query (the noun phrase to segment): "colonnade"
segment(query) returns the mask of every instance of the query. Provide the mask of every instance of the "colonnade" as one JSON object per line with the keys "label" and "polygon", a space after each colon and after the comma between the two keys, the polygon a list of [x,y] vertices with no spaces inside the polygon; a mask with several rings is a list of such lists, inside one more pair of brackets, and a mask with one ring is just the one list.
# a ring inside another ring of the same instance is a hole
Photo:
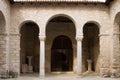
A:
{"label": "colonnade", "polygon": [[[45,77],[45,41],[46,37],[44,36],[39,36],[40,42],[40,66],[38,67],[40,67],[39,71],[40,69],[39,74],[39,75],[43,77],[44,75]],[[77,43],[77,74],[80,75],[82,74],[82,44],[83,36],[81,35],[76,37]]]}

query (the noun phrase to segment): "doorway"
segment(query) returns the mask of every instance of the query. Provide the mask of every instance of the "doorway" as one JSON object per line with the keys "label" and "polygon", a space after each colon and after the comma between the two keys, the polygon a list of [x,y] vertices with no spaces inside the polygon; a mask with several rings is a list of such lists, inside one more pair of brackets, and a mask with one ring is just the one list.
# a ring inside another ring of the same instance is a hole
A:
{"label": "doorway", "polygon": [[72,43],[69,37],[61,35],[62,36],[59,36],[54,39],[51,51],[51,69],[52,73],[54,71],[72,71],[73,69],[73,54]]}
{"label": "doorway", "polygon": [[83,49],[83,67],[84,65],[83,72],[84,72],[88,70],[88,63],[89,65],[88,61],[91,62],[91,71],[95,72],[99,72],[99,64],[100,66],[99,59],[99,54],[100,56],[99,50],[100,46],[99,48],[99,29],[97,25],[93,23],[88,23],[84,25],[83,32],[84,36],[82,45]]}
{"label": "doorway", "polygon": [[[45,60],[45,64],[46,72],[50,73],[51,72],[58,72],[67,71],[65,72],[69,71],[71,72],[76,71],[76,67],[75,69],[76,63],[76,41],[75,37],[76,33],[75,26],[73,22],[69,16],[65,15],[59,15],[61,16],[57,15],[59,16],[54,15],[56,16],[51,18],[53,19],[49,20],[49,21],[46,28],[46,44],[45,42],[46,49]],[[69,57],[68,57],[66,53],[67,53],[71,55],[72,55],[71,61],[70,61],[72,63],[69,63],[65,64],[66,69],[59,66],[62,66],[62,62],[64,63],[66,61],[70,62],[69,61],[67,58],[71,58]],[[57,58],[53,56],[60,56],[59,59],[59,61],[57,62],[52,61],[56,59],[52,59],[54,58],[52,57]],[[68,44],[65,46],[63,46],[63,44]],[[53,54],[57,52],[57,53],[61,53],[59,54]],[[62,60],[62,55],[65,58],[63,59]],[[69,44],[69,49],[67,45]],[[62,42],[63,41],[65,42]],[[70,50],[71,49],[73,50]],[[55,65],[56,64],[58,65]],[[68,66],[70,67],[67,67]],[[58,68],[60,69],[57,69]]]}
{"label": "doorway", "polygon": [[[32,22],[27,22],[29,23],[26,23],[22,26],[20,31],[21,35],[20,42],[20,58],[21,72],[25,72],[23,71],[27,72],[39,72],[39,62],[40,48],[40,44],[38,34],[39,36],[39,29],[37,25],[38,24],[36,24]],[[27,68],[28,68],[29,66],[30,70],[27,69],[27,71],[25,71],[25,64]]]}

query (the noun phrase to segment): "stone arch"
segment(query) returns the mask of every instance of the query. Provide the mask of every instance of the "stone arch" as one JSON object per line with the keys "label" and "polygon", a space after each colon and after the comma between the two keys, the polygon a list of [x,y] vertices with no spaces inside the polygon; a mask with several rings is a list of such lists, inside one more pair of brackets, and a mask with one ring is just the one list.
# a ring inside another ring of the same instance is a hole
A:
{"label": "stone arch", "polygon": [[0,31],[1,29],[0,33],[4,33],[5,32],[6,22],[5,17],[2,11],[0,11]]}
{"label": "stone arch", "polygon": [[49,18],[46,23],[45,27],[47,27],[48,24],[50,20],[54,19],[56,17],[62,16],[67,18],[71,20],[73,23],[75,27],[75,32],[77,28],[76,27],[76,23],[74,19],[74,18],[67,14],[64,14],[60,13],[62,14],[55,14],[50,17]]}
{"label": "stone arch", "polygon": [[86,23],[83,28],[83,35],[84,37],[82,43],[82,50],[83,54],[82,52],[83,56],[83,66],[84,66],[83,70],[84,72],[88,70],[89,72],[88,66],[89,68],[89,66],[88,62],[92,61],[92,65],[91,70],[98,73],[100,72],[100,66],[99,68],[100,62],[100,57],[99,59],[100,54],[100,50],[99,37],[99,29],[98,25],[97,25],[93,22],[89,21],[91,22]]}
{"label": "stone arch", "polygon": [[[53,41],[52,49],[53,47],[53,49],[56,48],[54,49],[59,48],[64,48],[68,49],[72,48],[72,42],[70,38],[68,36],[64,35],[60,35],[56,37],[55,38]],[[61,40],[63,36],[64,40],[64,41],[68,41],[69,42],[65,42],[63,43],[68,44],[64,46],[60,43],[57,44],[62,46],[57,46],[56,43],[60,41],[58,40]],[[70,46],[67,46],[68,45]]]}
{"label": "stone arch", "polygon": [[120,12],[120,11],[119,11],[115,12],[115,14],[113,16],[113,23],[115,23],[117,17],[119,16]]}
{"label": "stone arch", "polygon": [[0,73],[6,71],[4,70],[9,70],[7,68],[7,66],[6,57],[7,59],[6,54],[7,56],[6,51],[6,40],[5,42],[6,38],[5,34],[6,35],[5,33],[6,31],[5,32],[6,22],[5,17],[2,11],[0,11],[0,47],[1,45],[0,50],[0,64],[1,62],[0,67]]}
{"label": "stone arch", "polygon": [[51,71],[72,71],[73,69],[73,49],[71,40],[68,36],[64,35],[60,35],[56,37],[55,38],[53,41],[52,47],[51,50]]}
{"label": "stone arch", "polygon": [[76,34],[76,30],[75,25],[73,21],[72,19],[71,21],[71,17],[68,16],[63,14],[60,14],[56,15],[50,18],[47,23],[46,28],[46,44],[45,42],[46,48],[46,54],[47,56],[48,54],[48,57],[46,56],[46,61],[45,60],[46,64],[46,69],[47,71],[45,72],[51,72],[51,64],[50,60],[51,62],[51,57],[50,58],[49,56],[51,56],[51,51],[52,46],[54,38],[60,35],[64,35],[68,36],[71,40],[74,46],[73,48],[73,52],[74,62],[73,60],[74,64],[73,62],[73,67],[72,71],[75,71],[76,67],[75,69],[76,63],[75,61],[76,57],[76,39],[75,41]]}
{"label": "stone arch", "polygon": [[[49,22],[53,19],[59,17],[64,17],[68,19],[72,22],[75,29],[75,35],[74,35],[76,38],[76,32],[77,34],[76,30],[77,32],[76,28],[77,30],[76,25],[74,20],[71,16],[64,14],[56,14],[54,15],[48,19],[46,26],[45,33],[47,36],[46,32],[47,34],[47,27]],[[57,36],[57,35],[56,34],[56,36]]]}
{"label": "stone arch", "polygon": [[100,23],[96,21],[89,21],[86,23],[95,23],[93,24],[97,25],[97,26],[100,30],[101,26]]}
{"label": "stone arch", "polygon": [[[39,28],[39,25],[37,24],[38,23],[33,20],[26,20],[21,22],[20,23],[18,27],[19,31],[20,31],[22,26],[26,23],[30,23],[29,22],[36,24]],[[40,32],[40,29],[39,30]]]}
{"label": "stone arch", "polygon": [[118,12],[115,17],[114,21],[113,25],[114,23],[113,32],[117,33],[115,32],[119,32],[120,27],[119,29],[120,22],[120,18],[119,20],[120,16],[120,12]]}
{"label": "stone arch", "polygon": [[101,29],[101,25],[98,21],[90,20],[88,21],[86,21],[83,26],[84,29],[84,25],[90,23],[94,23],[92,24],[98,25],[96,26],[100,29],[99,30]]}
{"label": "stone arch", "polygon": [[[25,23],[21,25],[20,30],[21,37],[20,38],[20,66],[21,72],[39,72],[39,65],[40,61],[39,63],[40,48],[39,33],[39,26],[35,23],[32,21],[26,21],[28,22],[23,22]],[[23,67],[28,66],[30,66],[31,65],[31,68],[27,70],[26,71],[24,67],[24,70]],[[31,58],[31,64],[29,62],[29,58]]]}

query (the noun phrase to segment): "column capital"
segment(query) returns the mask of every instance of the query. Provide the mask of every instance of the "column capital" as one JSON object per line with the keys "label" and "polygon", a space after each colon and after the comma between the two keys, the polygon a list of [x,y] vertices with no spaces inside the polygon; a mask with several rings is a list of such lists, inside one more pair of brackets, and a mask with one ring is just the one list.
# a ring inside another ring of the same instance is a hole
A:
{"label": "column capital", "polygon": [[77,36],[76,37],[77,42],[78,41],[82,41],[83,39],[83,35],[79,35]]}
{"label": "column capital", "polygon": [[46,37],[47,36],[39,36],[40,41],[45,41]]}

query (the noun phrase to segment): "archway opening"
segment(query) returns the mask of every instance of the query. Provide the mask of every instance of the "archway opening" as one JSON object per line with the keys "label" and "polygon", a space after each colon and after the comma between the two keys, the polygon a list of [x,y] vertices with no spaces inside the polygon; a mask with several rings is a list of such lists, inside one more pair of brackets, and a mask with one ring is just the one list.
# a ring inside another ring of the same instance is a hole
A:
{"label": "archway opening", "polygon": [[53,43],[51,51],[51,71],[72,71],[73,70],[72,66],[73,68],[73,54],[72,43],[69,37],[61,35],[61,36],[56,37],[53,41]]}
{"label": "archway opening", "polygon": [[[118,13],[116,14],[118,15],[116,15],[114,23],[115,27],[113,28],[115,36],[116,34],[119,34],[120,30],[120,12]],[[120,35],[118,35],[118,36],[119,36]]]}
{"label": "archway opening", "polygon": [[5,47],[6,43],[5,39],[6,41],[6,36],[4,35],[5,33],[5,29],[6,23],[4,13],[3,15],[2,11],[0,11],[0,73],[4,72],[5,70],[9,70],[5,68],[7,67],[5,67],[7,63],[6,62],[6,48]]}
{"label": "archway opening", "polygon": [[83,41],[83,47],[82,45],[83,51],[83,67],[84,65],[83,69],[84,73],[86,71],[90,72],[94,71],[92,72],[97,72],[98,74],[99,70],[99,29],[97,25],[93,23],[88,23],[84,25],[83,32],[84,36]]}
{"label": "archway opening", "polygon": [[26,23],[22,26],[20,31],[21,35],[20,42],[20,50],[21,48],[20,53],[20,60],[21,72],[25,73],[28,72],[28,73],[31,72],[39,72],[39,59],[40,51],[40,47],[39,36],[38,38],[39,34],[39,27],[37,26],[38,25],[32,22],[27,22],[29,23]]}
{"label": "archway opening", "polygon": [[0,31],[1,29],[0,33],[4,33],[5,31],[5,25],[6,23],[5,18],[2,12],[0,10]]}
{"label": "archway opening", "polygon": [[56,17],[55,17],[49,21],[46,29],[46,72],[59,72],[74,71],[75,69],[76,61],[75,63],[76,55],[76,47],[73,46],[76,46],[75,33],[76,33],[75,30],[75,26],[73,22],[68,18],[64,16],[58,16]]}

